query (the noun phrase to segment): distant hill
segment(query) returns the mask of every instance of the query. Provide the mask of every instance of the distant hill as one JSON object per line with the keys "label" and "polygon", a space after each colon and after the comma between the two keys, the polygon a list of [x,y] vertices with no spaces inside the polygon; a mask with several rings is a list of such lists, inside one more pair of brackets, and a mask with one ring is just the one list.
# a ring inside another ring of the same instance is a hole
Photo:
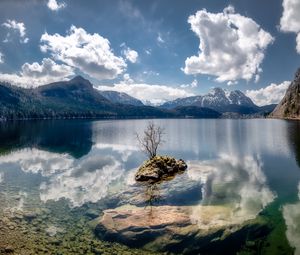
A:
{"label": "distant hill", "polygon": [[272,117],[279,118],[294,118],[299,119],[300,117],[300,68],[299,68],[296,73],[294,79],[287,90],[285,95],[284,97],[275,109],[270,116]]}
{"label": "distant hill", "polygon": [[144,104],[139,100],[127,94],[122,92],[112,91],[99,91],[101,95],[110,101],[114,103],[125,104],[139,106],[143,106]]}
{"label": "distant hill", "polygon": [[253,101],[242,92],[238,90],[232,91],[230,92],[221,88],[213,88],[208,94],[183,98],[179,98],[175,100],[164,103],[161,107],[167,109],[174,109],[180,106],[195,106],[212,109],[221,113],[236,113],[242,115],[249,115],[253,114],[264,115],[268,113],[272,112],[275,107],[271,105],[269,106],[260,107],[254,104]]}

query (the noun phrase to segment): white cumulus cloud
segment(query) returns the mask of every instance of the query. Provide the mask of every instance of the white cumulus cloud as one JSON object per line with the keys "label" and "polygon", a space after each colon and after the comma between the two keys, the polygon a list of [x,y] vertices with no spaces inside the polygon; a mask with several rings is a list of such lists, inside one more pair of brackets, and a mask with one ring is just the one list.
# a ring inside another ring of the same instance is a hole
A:
{"label": "white cumulus cloud", "polygon": [[[17,22],[16,20],[12,20],[8,19],[7,21],[2,24],[2,26],[6,27],[8,29],[13,30],[13,31],[18,33],[20,37],[20,42],[23,43],[27,43],[29,40],[28,36],[27,38],[26,35],[26,28],[23,22]],[[11,35],[12,34],[8,33],[4,41],[5,42],[9,42],[10,40]]]}
{"label": "white cumulus cloud", "polygon": [[14,74],[0,73],[0,80],[3,81],[8,82],[15,85],[25,87],[35,87],[56,81],[65,80],[72,75],[74,75],[73,68],[69,66],[62,64],[57,64],[52,60],[48,58],[44,58],[40,64],[36,62],[31,64],[27,63],[23,64],[20,72]]}
{"label": "white cumulus cloud", "polygon": [[284,96],[286,91],[290,84],[290,81],[285,81],[280,84],[277,84],[273,83],[268,86],[267,87],[256,90],[248,90],[246,91],[246,95],[252,99],[254,103],[260,106],[265,105],[271,104],[275,104],[279,103]]}
{"label": "white cumulus cloud", "polygon": [[300,1],[298,0],[283,0],[283,11],[282,16],[280,20],[280,30],[284,32],[292,32],[297,34],[296,42],[297,44],[296,49],[299,54],[300,54],[300,18],[299,14],[300,10]]}
{"label": "white cumulus cloud", "polygon": [[126,93],[142,101],[146,104],[158,105],[162,104],[167,101],[173,100],[177,98],[192,96],[195,95],[188,92],[181,88],[176,88],[164,85],[153,85],[141,83],[135,83],[129,84],[125,82],[118,83],[113,86],[98,86],[97,89],[102,90],[111,90]]}
{"label": "white cumulus cloud", "polygon": [[125,45],[121,44],[123,45],[121,46],[125,48],[122,51],[122,53],[126,59],[132,63],[136,63],[138,59],[138,52],[128,47],[124,44]]}
{"label": "white cumulus cloud", "polygon": [[61,9],[66,7],[66,4],[63,2],[59,3],[55,0],[49,0],[47,4],[47,6],[50,10],[55,11],[57,11]]}
{"label": "white cumulus cloud", "polygon": [[220,82],[229,81],[234,81],[240,79],[249,80],[253,78],[262,71],[260,66],[263,61],[266,47],[275,40],[269,33],[265,31],[252,19],[236,13],[233,7],[229,6],[221,13],[211,13],[204,9],[199,11],[195,15],[191,15],[188,19],[192,30],[200,39],[199,54],[189,57],[185,61],[185,66],[182,70],[187,74],[204,74],[217,76],[216,80]]}
{"label": "white cumulus cloud", "polygon": [[115,56],[110,46],[109,40],[96,33],[92,34],[87,33],[83,28],[78,28],[72,25],[66,36],[63,36],[59,34],[49,35],[48,33],[44,33],[41,37],[41,43],[42,41],[41,50],[44,52],[50,52],[55,59],[63,62],[70,66],[80,69],[83,72],[94,78],[101,80],[106,79],[114,79],[125,70],[127,66],[123,58]]}

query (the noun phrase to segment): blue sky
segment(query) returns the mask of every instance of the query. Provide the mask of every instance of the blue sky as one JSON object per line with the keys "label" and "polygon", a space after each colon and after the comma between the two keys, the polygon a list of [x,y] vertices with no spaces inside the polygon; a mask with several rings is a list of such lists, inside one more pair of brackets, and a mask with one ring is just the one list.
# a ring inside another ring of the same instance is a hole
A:
{"label": "blue sky", "polygon": [[297,36],[300,32],[300,0],[274,0],[270,1],[248,0],[225,1],[221,0],[157,0],[153,1],[131,0],[103,0],[99,1],[65,0],[14,0],[0,0],[0,79],[25,87],[36,86],[50,82],[67,79],[79,73],[89,79],[98,89],[111,89],[125,92],[145,101],[159,103],[179,97],[206,93],[213,87],[220,87],[231,90],[238,89],[246,93],[258,104],[276,103],[283,95],[296,70],[300,65],[300,35],[297,46]]}

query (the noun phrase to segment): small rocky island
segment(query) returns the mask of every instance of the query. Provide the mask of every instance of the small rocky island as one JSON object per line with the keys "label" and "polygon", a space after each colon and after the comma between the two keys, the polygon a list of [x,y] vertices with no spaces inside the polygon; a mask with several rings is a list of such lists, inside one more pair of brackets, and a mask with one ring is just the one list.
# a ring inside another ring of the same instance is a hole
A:
{"label": "small rocky island", "polygon": [[157,150],[159,145],[163,143],[162,137],[164,133],[164,129],[159,126],[156,126],[153,122],[149,122],[146,128],[142,137],[138,133],[136,136],[141,148],[149,158],[149,159],[144,162],[135,175],[135,180],[139,182],[144,182],[155,183],[169,178],[174,176],[175,174],[184,172],[187,168],[187,164],[182,159],[176,160],[175,158],[168,156],[161,156],[157,155]]}
{"label": "small rocky island", "polygon": [[135,176],[135,180],[139,182],[158,182],[162,180],[166,179],[175,175],[175,174],[184,172],[187,168],[187,164],[182,159],[176,160],[175,158],[167,156],[158,156],[158,155],[146,161],[145,161],[143,165],[139,168]]}

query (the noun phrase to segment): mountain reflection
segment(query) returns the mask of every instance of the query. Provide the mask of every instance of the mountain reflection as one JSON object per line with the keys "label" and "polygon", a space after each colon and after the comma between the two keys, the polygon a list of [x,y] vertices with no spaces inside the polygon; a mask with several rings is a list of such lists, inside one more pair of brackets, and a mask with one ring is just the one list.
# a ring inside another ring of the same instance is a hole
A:
{"label": "mountain reflection", "polygon": [[60,120],[52,121],[32,121],[6,122],[0,123],[0,154],[6,154],[17,149],[26,148],[36,148],[50,152],[61,153],[67,153],[76,158],[79,158],[86,154],[91,150],[92,144],[92,129],[91,122],[87,121],[76,121]]}
{"label": "mountain reflection", "polygon": [[266,178],[262,170],[262,163],[260,158],[249,155],[242,157],[237,157],[226,154],[222,154],[216,160],[196,161],[190,162],[188,174],[191,179],[198,180],[203,183],[202,192],[203,199],[199,202],[199,205],[194,207],[192,211],[191,219],[203,228],[204,225],[208,228],[214,226],[223,226],[235,224],[240,224],[247,220],[253,219],[270,203],[274,200],[276,196],[269,188],[267,184]]}
{"label": "mountain reflection", "polygon": [[299,167],[300,167],[300,131],[299,133],[300,127],[300,122],[296,121],[294,121],[289,123],[289,138],[290,146],[294,148],[294,153],[296,161]]}

